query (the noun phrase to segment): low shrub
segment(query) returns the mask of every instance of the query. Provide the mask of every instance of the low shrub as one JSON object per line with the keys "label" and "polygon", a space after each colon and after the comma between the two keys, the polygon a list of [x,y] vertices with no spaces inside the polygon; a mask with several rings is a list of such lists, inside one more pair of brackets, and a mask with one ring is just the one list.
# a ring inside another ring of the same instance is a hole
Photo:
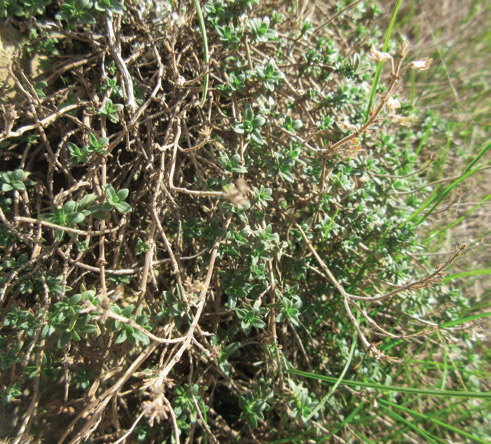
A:
{"label": "low shrub", "polygon": [[[365,0],[341,7],[288,5],[247,0],[197,2],[104,1],[6,2],[0,14],[20,26],[31,26],[26,52],[39,54],[44,69],[39,78],[30,78],[17,63],[12,66],[16,97],[3,102],[5,127],[0,135],[0,177],[1,313],[0,364],[6,435],[19,441],[70,442],[329,442],[485,442],[485,423],[481,412],[484,393],[478,331],[461,327],[484,316],[444,275],[466,246],[457,246],[436,265],[427,258],[420,233],[453,189],[476,172],[487,147],[468,162],[459,178],[433,189],[423,177],[432,161],[419,153],[425,132],[438,131],[438,121],[411,106],[403,76],[428,69],[430,59],[413,60],[408,41],[388,36],[382,49],[381,9]],[[418,191],[432,191],[428,200]]]}

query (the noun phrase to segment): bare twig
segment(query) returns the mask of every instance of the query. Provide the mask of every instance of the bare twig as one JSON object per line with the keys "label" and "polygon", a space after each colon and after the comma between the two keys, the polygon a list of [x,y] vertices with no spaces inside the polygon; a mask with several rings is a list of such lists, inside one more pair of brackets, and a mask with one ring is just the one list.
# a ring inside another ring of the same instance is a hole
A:
{"label": "bare twig", "polygon": [[126,99],[132,113],[136,112],[137,106],[134,94],[133,81],[126,65],[121,55],[121,51],[118,43],[116,39],[112,21],[114,16],[112,15],[106,15],[106,25],[108,40],[112,55],[116,63],[122,74],[124,80],[126,95],[127,95]]}
{"label": "bare twig", "polygon": [[18,216],[13,219],[17,222],[21,222],[37,224],[58,230],[66,232],[83,236],[102,236],[106,234],[114,233],[120,229],[120,227],[116,227],[109,229],[97,231],[88,231],[70,227],[62,226],[47,221],[26,217]]}

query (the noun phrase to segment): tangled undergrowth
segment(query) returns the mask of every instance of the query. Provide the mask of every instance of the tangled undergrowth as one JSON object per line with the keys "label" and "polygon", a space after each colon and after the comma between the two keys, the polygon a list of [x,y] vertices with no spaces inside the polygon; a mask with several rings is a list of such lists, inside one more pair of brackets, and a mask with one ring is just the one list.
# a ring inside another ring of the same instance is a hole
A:
{"label": "tangled undergrowth", "polygon": [[[417,231],[436,207],[426,206],[416,190],[426,187],[421,175],[432,163],[417,156],[421,132],[406,129],[410,124],[431,131],[431,124],[404,100],[404,73],[427,69],[430,59],[412,60],[408,42],[395,40],[382,52],[383,33],[376,25],[381,10],[367,1],[335,7],[319,4],[315,11],[278,2],[212,0],[205,4],[140,1],[34,1],[13,0],[0,7],[0,16],[30,35],[10,73],[13,84],[2,100],[4,126],[0,138],[1,325],[0,354],[3,403],[11,407],[1,431],[15,442],[220,442],[450,442],[485,441],[485,421],[482,416],[481,365],[462,312],[470,304],[457,289],[441,284],[444,272],[464,250],[462,245],[434,267],[423,257]],[[33,79],[22,67],[19,56],[37,54],[43,73]],[[467,167],[472,172],[480,156]]]}

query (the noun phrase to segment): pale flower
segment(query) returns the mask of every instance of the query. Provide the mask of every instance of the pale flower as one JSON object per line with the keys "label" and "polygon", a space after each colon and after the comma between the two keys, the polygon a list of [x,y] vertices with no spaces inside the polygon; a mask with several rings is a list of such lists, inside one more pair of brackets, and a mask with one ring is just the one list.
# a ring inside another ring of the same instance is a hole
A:
{"label": "pale flower", "polygon": [[358,128],[354,125],[348,122],[337,122],[338,126],[343,129],[346,130],[352,131],[353,132],[357,132],[358,130]]}
{"label": "pale flower", "polygon": [[404,126],[410,126],[411,120],[411,118],[407,116],[407,117],[396,115],[395,114],[391,116],[391,120],[395,123]]}
{"label": "pale flower", "polygon": [[390,97],[387,102],[387,107],[389,111],[390,115],[395,114],[396,110],[400,108],[401,106],[399,100],[395,99],[392,97]]}
{"label": "pale flower", "polygon": [[425,58],[420,60],[414,61],[409,64],[409,68],[415,70],[421,71],[426,70],[428,69],[432,61],[433,60],[429,58]]}
{"label": "pale flower", "polygon": [[368,56],[369,58],[378,62],[393,61],[392,57],[389,53],[385,53],[377,50],[373,47],[372,47]]}

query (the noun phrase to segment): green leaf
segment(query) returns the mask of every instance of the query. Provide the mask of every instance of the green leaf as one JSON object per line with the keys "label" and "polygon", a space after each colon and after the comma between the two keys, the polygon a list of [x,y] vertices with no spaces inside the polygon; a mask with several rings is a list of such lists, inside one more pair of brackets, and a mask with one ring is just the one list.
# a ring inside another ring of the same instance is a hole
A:
{"label": "green leaf", "polygon": [[22,169],[18,169],[13,172],[13,178],[17,181],[23,181],[25,177],[25,174],[23,170]]}
{"label": "green leaf", "polygon": [[70,200],[63,205],[63,210],[67,213],[71,213],[75,212],[77,207],[77,203],[75,201],[71,200]]}
{"label": "green leaf", "polygon": [[137,342],[141,342],[143,345],[147,345],[151,342],[150,341],[149,337],[140,331],[135,329],[132,336],[134,337]]}
{"label": "green leaf", "polygon": [[79,9],[90,9],[92,6],[92,0],[76,0],[76,4]]}
{"label": "green leaf", "polygon": [[203,51],[203,60],[206,71],[204,76],[203,83],[203,90],[202,95],[201,106],[204,106],[207,96],[209,78],[208,67],[209,59],[208,42],[205,22],[200,5],[199,0],[194,0],[195,7],[198,18],[199,27],[202,39]]}
{"label": "green leaf", "polygon": [[116,197],[117,199],[117,194],[113,186],[109,184],[107,184],[104,188],[106,195],[107,196],[109,200],[114,200]]}
{"label": "green leaf", "polygon": [[129,318],[133,312],[135,307],[133,304],[131,304],[127,306],[122,310],[121,315],[127,318]]}
{"label": "green leaf", "polygon": [[125,329],[123,329],[118,336],[115,342],[117,344],[119,344],[125,342],[127,338],[127,334]]}
{"label": "green leaf", "polygon": [[96,211],[92,212],[93,217],[97,219],[98,220],[109,220],[111,216],[110,215],[109,213],[102,211]]}
{"label": "green leaf", "polygon": [[265,124],[266,120],[263,116],[259,115],[252,120],[252,124],[254,128],[258,128],[263,126]]}
{"label": "green leaf", "polygon": [[382,412],[383,411],[389,416],[407,426],[423,437],[425,441],[433,444],[440,444],[434,439],[435,437],[431,435],[424,430],[419,427],[412,422],[405,419],[405,418],[389,409],[381,405]]}
{"label": "green leaf", "polygon": [[257,144],[262,145],[264,144],[264,141],[259,131],[255,129],[251,132],[251,136],[252,140],[256,142]]}
{"label": "green leaf", "polygon": [[117,195],[120,200],[125,200],[129,193],[129,190],[127,189],[122,189],[117,192]]}
{"label": "green leaf", "polygon": [[98,140],[96,136],[92,133],[90,132],[88,136],[89,140],[89,144],[93,146],[98,146]]}
{"label": "green leaf", "polygon": [[78,304],[82,299],[82,294],[76,294],[72,296],[69,301],[69,304],[73,306],[78,305]]}
{"label": "green leaf", "polygon": [[491,316],[491,312],[484,312],[486,313],[482,313],[465,317],[464,317],[447,322],[439,325],[439,328],[450,328],[464,323],[471,322],[478,319],[486,318],[490,316]]}
{"label": "green leaf", "polygon": [[343,379],[346,374],[351,363],[356,346],[357,342],[357,331],[355,333],[352,340],[352,344],[346,362],[342,371],[340,375],[331,389],[305,419],[305,422],[309,421],[325,404],[332,396]]}
{"label": "green leaf", "polygon": [[258,329],[264,328],[267,324],[261,319],[256,318],[251,321],[251,325],[256,328],[260,328]]}
{"label": "green leaf", "polygon": [[85,195],[79,202],[79,207],[82,208],[82,209],[87,207],[97,200],[98,196],[97,195],[92,193],[92,194]]}
{"label": "green leaf", "polygon": [[244,124],[239,122],[235,122],[233,125],[234,131],[238,134],[244,134],[245,132]]}
{"label": "green leaf", "polygon": [[480,270],[475,270],[464,272],[454,274],[445,276],[442,280],[442,283],[445,284],[452,281],[452,280],[459,279],[465,277],[483,276],[491,274],[491,269],[482,269]]}
{"label": "green leaf", "polygon": [[83,213],[68,213],[66,217],[66,222],[68,226],[72,226],[83,222],[85,218],[85,217]]}
{"label": "green leaf", "polygon": [[53,326],[49,324],[45,324],[42,329],[41,332],[41,338],[45,339],[46,338],[50,336],[56,331],[54,327]]}
{"label": "green leaf", "polygon": [[286,180],[291,183],[294,183],[295,180],[291,172],[289,171],[279,171],[280,176],[284,178]]}
{"label": "green leaf", "polygon": [[93,324],[87,324],[80,330],[85,334],[87,334],[92,333],[98,330],[98,329],[97,325]]}
{"label": "green leaf", "polygon": [[62,333],[59,339],[57,344],[59,348],[62,348],[66,346],[70,341],[72,337],[70,332],[65,331],[65,332]]}
{"label": "green leaf", "polygon": [[252,109],[250,105],[248,104],[246,104],[244,110],[244,121],[252,121],[253,117],[254,119],[254,114]]}
{"label": "green leaf", "polygon": [[128,203],[124,202],[121,202],[114,204],[114,206],[121,214],[125,214],[131,212],[132,210],[131,206]]}

